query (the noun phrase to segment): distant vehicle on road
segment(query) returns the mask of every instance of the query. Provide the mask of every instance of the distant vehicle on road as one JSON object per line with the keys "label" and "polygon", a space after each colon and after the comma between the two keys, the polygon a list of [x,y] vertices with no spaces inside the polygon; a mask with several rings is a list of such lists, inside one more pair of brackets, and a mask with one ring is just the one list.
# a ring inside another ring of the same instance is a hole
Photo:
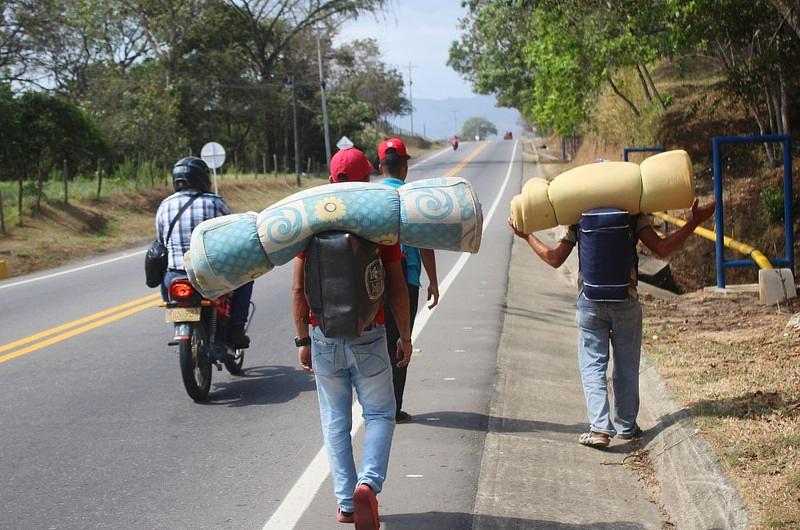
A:
{"label": "distant vehicle on road", "polygon": [[506,131],[503,138],[505,140],[512,140],[513,138],[512,132],[510,131]]}
{"label": "distant vehicle on road", "polygon": [[452,150],[457,150],[459,143],[459,139],[457,135],[454,135],[451,139]]}

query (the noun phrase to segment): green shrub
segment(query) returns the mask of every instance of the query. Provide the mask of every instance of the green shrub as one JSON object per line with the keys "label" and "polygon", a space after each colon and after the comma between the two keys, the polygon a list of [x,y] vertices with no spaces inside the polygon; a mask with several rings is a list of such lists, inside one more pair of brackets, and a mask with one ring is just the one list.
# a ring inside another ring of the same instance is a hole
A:
{"label": "green shrub", "polygon": [[[772,186],[762,190],[759,195],[762,206],[767,214],[769,221],[773,223],[778,223],[784,220],[784,195],[782,187],[776,186]],[[793,212],[798,206],[797,199],[792,205]]]}

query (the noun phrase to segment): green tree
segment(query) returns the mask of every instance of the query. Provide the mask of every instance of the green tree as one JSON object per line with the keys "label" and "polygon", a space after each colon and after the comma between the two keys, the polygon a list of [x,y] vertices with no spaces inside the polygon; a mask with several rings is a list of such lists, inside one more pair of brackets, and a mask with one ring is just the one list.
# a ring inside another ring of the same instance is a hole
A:
{"label": "green tree", "polygon": [[55,166],[60,168],[63,161],[67,162],[67,168],[71,176],[93,169],[96,159],[105,155],[107,147],[105,140],[97,127],[78,107],[62,98],[48,95],[40,92],[28,92],[19,97],[19,119],[22,126],[18,137],[21,144],[25,147],[19,160],[18,170],[27,174],[37,167],[41,167],[46,174]]}
{"label": "green tree", "polygon": [[497,134],[497,129],[495,125],[484,117],[472,117],[465,120],[460,136],[466,139],[470,139],[477,136],[483,139]]}

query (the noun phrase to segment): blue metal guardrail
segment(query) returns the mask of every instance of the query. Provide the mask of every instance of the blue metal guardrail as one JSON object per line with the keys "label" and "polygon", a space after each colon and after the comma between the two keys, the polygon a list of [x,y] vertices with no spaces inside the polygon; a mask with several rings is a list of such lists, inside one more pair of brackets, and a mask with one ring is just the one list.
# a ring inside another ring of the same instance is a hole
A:
{"label": "blue metal guardrail", "polygon": [[665,146],[644,146],[640,147],[624,147],[623,158],[625,162],[629,161],[629,153],[634,152],[662,152],[666,151]]}
{"label": "blue metal guardrail", "polygon": [[792,176],[791,135],[765,135],[761,136],[740,136],[712,137],[713,155],[714,192],[716,203],[715,217],[716,221],[716,263],[717,287],[725,289],[725,267],[747,267],[755,265],[751,259],[725,260],[724,255],[724,249],[723,184],[722,177],[721,148],[723,144],[778,143],[783,143],[784,189],[784,219],[785,241],[785,254],[783,258],[769,260],[773,265],[787,267],[794,273],[794,243],[793,226],[794,214],[792,210]]}

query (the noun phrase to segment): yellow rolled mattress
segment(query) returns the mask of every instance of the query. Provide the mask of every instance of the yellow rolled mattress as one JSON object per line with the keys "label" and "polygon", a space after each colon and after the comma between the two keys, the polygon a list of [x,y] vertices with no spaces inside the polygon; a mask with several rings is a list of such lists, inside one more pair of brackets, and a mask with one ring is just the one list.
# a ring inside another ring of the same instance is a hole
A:
{"label": "yellow rolled mattress", "polygon": [[577,223],[582,212],[601,207],[624,209],[633,214],[690,207],[694,200],[694,191],[692,167],[689,155],[684,150],[674,150],[655,155],[638,164],[627,162],[606,162],[583,165],[562,173],[549,182],[540,178],[531,179],[524,185],[521,193],[511,200],[511,217],[513,226],[525,234],[554,227],[558,225],[569,225]]}

